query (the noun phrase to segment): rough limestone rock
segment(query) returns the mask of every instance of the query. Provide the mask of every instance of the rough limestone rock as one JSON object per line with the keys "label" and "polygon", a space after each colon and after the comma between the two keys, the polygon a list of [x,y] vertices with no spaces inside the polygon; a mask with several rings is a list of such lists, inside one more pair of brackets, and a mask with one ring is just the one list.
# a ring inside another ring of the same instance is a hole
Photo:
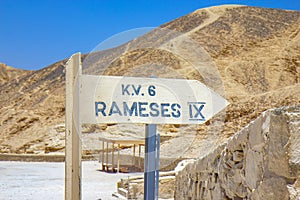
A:
{"label": "rough limestone rock", "polygon": [[211,153],[188,165],[176,176],[176,184],[175,199],[203,199],[208,200],[213,199],[217,200],[224,199],[277,200],[293,200],[300,199],[299,174],[300,170],[300,106],[296,107],[288,107],[266,111],[258,118],[243,129],[233,136],[225,143],[215,148]]}

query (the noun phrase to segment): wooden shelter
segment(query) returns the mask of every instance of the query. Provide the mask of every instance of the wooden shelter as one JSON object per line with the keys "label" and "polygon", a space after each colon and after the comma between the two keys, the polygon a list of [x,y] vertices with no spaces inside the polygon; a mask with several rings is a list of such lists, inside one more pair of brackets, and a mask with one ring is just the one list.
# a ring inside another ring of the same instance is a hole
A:
{"label": "wooden shelter", "polygon": [[[132,146],[133,148],[132,166],[134,166],[135,168],[136,162],[136,146],[138,149],[138,168],[143,169],[142,163],[141,160],[141,147],[145,145],[145,139],[117,139],[99,138],[100,141],[102,141],[102,154],[101,158],[102,166],[102,170],[105,171],[110,172],[108,171],[114,172],[118,172],[122,171],[124,172],[128,172],[128,169],[125,167],[121,168],[120,157],[120,151],[122,146]],[[115,167],[115,164],[115,151],[117,151],[117,163]],[[109,162],[109,150],[111,153],[111,159]],[[109,148],[110,145],[110,150]]]}

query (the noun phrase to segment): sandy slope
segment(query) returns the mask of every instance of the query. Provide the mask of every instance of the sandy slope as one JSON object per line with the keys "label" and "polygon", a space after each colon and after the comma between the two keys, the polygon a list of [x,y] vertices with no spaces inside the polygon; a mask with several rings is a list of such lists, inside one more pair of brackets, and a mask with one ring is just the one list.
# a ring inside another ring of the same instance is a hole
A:
{"label": "sandy slope", "polygon": [[[275,107],[300,104],[300,12],[240,6],[218,6],[199,10],[161,26],[161,28],[168,29],[177,32],[166,32],[159,30],[155,30],[146,35],[120,47],[102,52],[83,56],[84,73],[115,75],[149,76],[149,74],[164,77],[198,79],[226,97],[231,103],[226,110],[213,120],[201,126],[179,126],[171,125],[159,126],[159,130],[166,139],[165,150],[161,153],[167,156],[171,153],[176,157],[196,157],[207,148],[223,141],[254,119],[263,111]],[[0,68],[0,153],[35,153],[62,152],[64,147],[64,137],[65,87],[64,68],[66,59],[38,71],[26,72],[5,67]],[[93,132],[116,136],[133,135],[143,136],[142,127],[138,125],[129,126],[119,125],[95,125],[83,127],[85,134]],[[181,55],[188,56],[188,60],[166,50],[171,48],[175,51],[181,50]],[[191,39],[191,44],[185,44],[186,38]],[[156,49],[143,48],[150,45]],[[194,63],[199,63],[196,71]],[[193,50],[185,49],[187,45]],[[101,66],[110,66],[102,69]],[[114,57],[118,58],[111,62]],[[137,49],[132,47],[141,47]]]}
{"label": "sandy slope", "polygon": [[[1,162],[0,172],[0,199],[25,199],[38,200],[42,199],[47,200],[57,200],[64,199],[64,163],[37,163],[15,162]],[[87,162],[83,162],[82,183],[82,199],[86,200],[93,199],[101,199],[105,200],[109,199],[113,199],[112,193],[116,192],[116,182],[121,178],[125,178],[132,175],[137,175],[135,174],[110,174],[98,171],[100,165],[98,162],[91,161]]]}

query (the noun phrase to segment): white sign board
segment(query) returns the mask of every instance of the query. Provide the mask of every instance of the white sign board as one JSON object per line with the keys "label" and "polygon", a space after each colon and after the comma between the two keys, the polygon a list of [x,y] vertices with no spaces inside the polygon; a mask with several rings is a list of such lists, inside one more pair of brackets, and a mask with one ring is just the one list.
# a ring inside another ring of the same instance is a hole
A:
{"label": "white sign board", "polygon": [[203,123],[208,120],[214,115],[226,107],[228,103],[225,99],[198,81],[194,80],[176,79],[147,78],[135,77],[101,76],[81,75],[81,82],[80,94],[81,102],[81,109],[82,123],[135,123],[158,124],[198,124]]}

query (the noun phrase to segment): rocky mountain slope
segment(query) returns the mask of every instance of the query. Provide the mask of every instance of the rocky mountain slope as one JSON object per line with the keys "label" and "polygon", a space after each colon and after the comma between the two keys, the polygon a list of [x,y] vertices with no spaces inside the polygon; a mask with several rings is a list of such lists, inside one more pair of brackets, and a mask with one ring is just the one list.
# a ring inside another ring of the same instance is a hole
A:
{"label": "rocky mountain slope", "polygon": [[[197,127],[168,125],[160,127],[160,132],[164,135],[178,140],[168,140],[165,145],[177,146],[184,140],[189,144],[178,149],[183,157],[195,157],[204,148],[214,143],[220,143],[254,119],[261,113],[270,108],[300,104],[300,12],[242,6],[219,6],[199,10],[170,22],[151,32],[131,42],[117,48],[82,56],[84,73],[114,75],[148,76],[151,74],[160,77],[174,77],[200,80],[223,95],[231,103],[224,112],[211,121]],[[25,71],[14,69],[0,65],[0,153],[40,153],[62,151],[64,147],[64,142],[65,82],[64,66],[67,60],[63,60],[43,69],[36,71]],[[139,125],[134,125],[136,128],[115,125],[105,126],[94,125],[85,127],[85,132],[103,131],[107,134],[124,134],[123,130],[133,135],[143,128]],[[171,49],[180,43],[182,50],[182,55],[189,56],[189,61],[164,49]],[[192,63],[200,60],[200,72],[194,68]],[[200,46],[196,50],[184,52],[184,47],[189,46],[193,48]],[[189,38],[194,44],[184,44],[184,38]],[[193,137],[187,139],[191,131]],[[143,132],[137,134],[142,136]]]}
{"label": "rocky mountain slope", "polygon": [[10,81],[13,79],[18,79],[18,77],[27,74],[25,73],[30,73],[30,71],[20,70],[13,68],[2,63],[0,63],[0,85],[1,85]]}

